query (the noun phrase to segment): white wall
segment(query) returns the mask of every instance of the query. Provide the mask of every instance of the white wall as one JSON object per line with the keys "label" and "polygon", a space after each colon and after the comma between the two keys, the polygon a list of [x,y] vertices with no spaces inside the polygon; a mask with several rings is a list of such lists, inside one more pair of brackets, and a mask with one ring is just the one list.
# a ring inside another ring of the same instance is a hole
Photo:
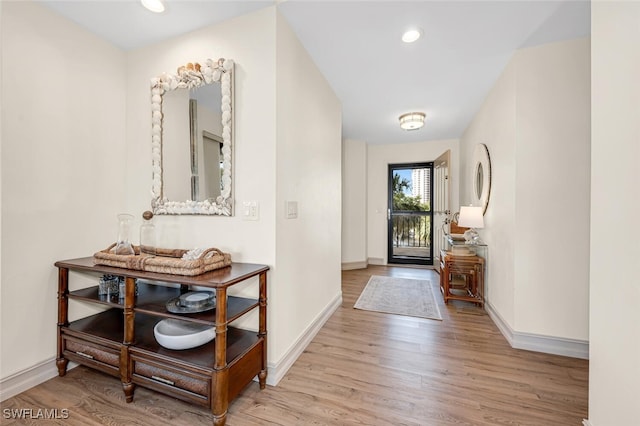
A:
{"label": "white wall", "polygon": [[[517,64],[516,138],[516,249],[515,278],[517,285],[515,292],[515,329],[537,334],[588,340],[589,273],[590,133],[590,39],[580,39],[521,50],[515,54],[514,60]],[[541,316],[539,307],[543,307],[545,314]],[[547,249],[557,249],[555,253]]]}
{"label": "white wall", "polygon": [[[154,217],[158,244],[165,247],[177,248],[216,247],[231,254],[233,261],[267,264],[272,267],[268,277],[269,294],[278,285],[275,248],[275,118],[275,18],[274,9],[270,8],[211,26],[153,45],[128,52],[126,69],[127,79],[126,103],[127,117],[127,211],[135,215],[139,225],[142,212],[151,208],[151,152],[150,79],[163,73],[175,73],[178,67],[191,62],[203,63],[206,59],[231,58],[236,62],[235,70],[233,148],[232,176],[236,215],[232,217],[214,216],[190,216],[162,215]],[[259,206],[259,221],[243,221],[240,214],[242,201],[256,201]],[[274,360],[275,310],[269,309],[268,316],[270,338],[268,345],[268,361]],[[231,290],[232,294],[240,289],[254,298],[257,290],[257,278]],[[256,313],[234,325],[248,328],[257,328]]]}
{"label": "white wall", "polygon": [[[236,213],[235,217],[205,216],[155,216],[156,227],[164,244],[184,248],[215,246],[231,254],[234,261],[263,263],[275,266],[276,124],[275,51],[275,12],[272,7],[243,16],[147,47],[129,52],[127,56],[127,140],[128,165],[127,208],[140,221],[141,212],[150,209],[151,171],[151,129],[150,110],[150,79],[164,72],[175,73],[178,66],[191,62],[203,62],[208,58],[232,58],[235,62],[234,161],[232,170]],[[243,201],[258,201],[260,210],[259,221],[243,221],[239,213]]]}
{"label": "white wall", "polygon": [[638,198],[640,146],[640,42],[640,2],[592,2],[592,45],[591,56],[592,78],[592,153],[591,178],[590,359],[589,398],[589,423],[594,426],[638,424],[638,396],[640,392],[640,310],[638,306],[640,291],[637,268],[640,251],[633,229],[640,214],[640,202]]}
{"label": "white wall", "polygon": [[584,341],[588,339],[589,192],[590,138],[589,39],[580,39],[524,49],[516,53],[491,91],[481,109],[465,132],[461,141],[463,179],[461,185],[461,205],[470,201],[471,181],[469,175],[472,166],[470,159],[476,143],[488,145],[492,169],[491,195],[481,235],[489,245],[487,295],[489,304],[514,332]]}
{"label": "white wall", "polygon": [[360,268],[366,265],[367,261],[367,166],[367,144],[363,141],[348,139],[343,141],[342,180],[342,266],[347,269]]}
{"label": "white wall", "polygon": [[[277,14],[276,85],[277,142],[276,153],[276,257],[278,285],[272,288],[270,299],[275,321],[271,335],[275,337],[274,359],[279,360],[291,346],[321,314],[341,296],[341,105],[329,85],[282,16]],[[297,203],[298,215],[297,219],[286,219],[286,204],[289,200]]]}
{"label": "white wall", "polygon": [[367,152],[367,249],[369,263],[374,264],[387,264],[387,227],[388,181],[388,164],[395,164],[433,161],[447,150],[451,149],[451,163],[450,167],[452,211],[456,211],[458,207],[457,203],[459,182],[457,176],[459,168],[459,157],[458,140],[440,140],[414,143],[398,144],[368,145]]}
{"label": "white wall", "polygon": [[116,214],[124,209],[126,176],[125,171],[125,54],[72,23],[33,3],[21,2],[2,2],[2,46],[2,226],[1,355],[0,377],[4,378],[56,356],[57,270],[52,264],[57,260],[87,256],[115,241],[117,230]]}
{"label": "white wall", "polygon": [[[173,72],[180,65],[209,58],[229,57],[235,60],[234,167],[233,176],[236,213],[235,217],[199,216],[156,216],[156,227],[166,243],[176,247],[216,247],[231,253],[233,261],[269,264],[268,358],[270,366],[277,365],[326,307],[340,295],[340,204],[341,196],[340,105],[330,88],[287,25],[271,7],[127,54],[127,135],[129,167],[128,210],[138,216],[150,206],[151,165],[150,144],[150,121],[137,118],[150,116],[149,79],[163,72]],[[259,221],[242,221],[241,206],[243,201],[256,201],[259,205]],[[284,220],[284,200],[298,201],[299,219]],[[251,320],[240,322],[241,326],[256,327],[255,314]],[[257,279],[242,290],[251,291]]]}
{"label": "white wall", "polygon": [[515,256],[515,248],[518,235],[515,223],[516,170],[515,153],[516,127],[516,64],[510,62],[490,92],[460,141],[460,205],[467,205],[471,203],[472,178],[470,173],[473,171],[472,156],[476,144],[483,143],[488,147],[491,163],[491,185],[489,203],[484,217],[485,227],[479,231],[481,237],[488,245],[489,254],[485,279],[485,298],[513,328],[515,318],[514,308]]}
{"label": "white wall", "polygon": [[[56,355],[57,270],[52,266],[56,260],[87,256],[111,243],[117,234],[116,213],[135,213],[138,228],[141,213],[151,207],[150,79],[163,72],[173,73],[180,64],[225,56],[235,60],[234,195],[237,205],[248,199],[260,203],[259,221],[243,221],[239,214],[233,217],[201,216],[160,216],[155,218],[160,241],[166,246],[191,248],[215,246],[231,253],[234,261],[270,264],[268,361],[271,368],[279,363],[294,348],[340,298],[341,123],[339,102],[274,7],[216,25],[150,47],[124,53],[38,5],[23,2],[2,4],[2,247],[2,379],[37,366]],[[284,199],[299,200],[300,216],[297,220],[284,221]],[[239,290],[255,295],[257,278]],[[241,326],[257,327],[256,314]]]}

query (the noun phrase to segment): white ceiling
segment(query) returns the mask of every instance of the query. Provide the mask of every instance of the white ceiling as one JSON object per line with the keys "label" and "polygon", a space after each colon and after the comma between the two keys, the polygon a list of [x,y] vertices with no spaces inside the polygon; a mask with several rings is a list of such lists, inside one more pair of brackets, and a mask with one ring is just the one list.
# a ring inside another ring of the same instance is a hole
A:
{"label": "white ceiling", "polygon": [[[42,1],[49,7],[125,50],[138,48],[277,3],[278,7],[333,88],[343,105],[343,137],[362,140],[371,143],[400,143],[460,137],[516,49],[554,41],[590,35],[590,3],[586,1],[479,1],[318,1],[306,0],[268,1],[166,0],[167,10],[162,14],[153,14],[145,10],[137,0],[93,1],[71,1]],[[423,129],[411,131],[399,129],[398,115],[411,111],[423,111],[428,115]],[[400,39],[403,31],[412,25],[421,28],[424,36],[412,44],[405,44]]]}

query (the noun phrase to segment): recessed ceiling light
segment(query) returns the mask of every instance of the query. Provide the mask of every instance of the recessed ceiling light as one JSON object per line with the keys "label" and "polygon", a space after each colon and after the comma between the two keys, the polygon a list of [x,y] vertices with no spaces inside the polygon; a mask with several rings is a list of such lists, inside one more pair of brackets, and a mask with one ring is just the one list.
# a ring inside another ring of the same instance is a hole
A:
{"label": "recessed ceiling light", "polygon": [[165,9],[165,7],[161,0],[141,0],[142,5],[147,9],[153,12],[158,13],[162,13]]}
{"label": "recessed ceiling light", "polygon": [[421,35],[421,31],[418,29],[413,28],[408,30],[403,33],[402,37],[402,41],[406,43],[410,43],[414,42],[419,39]]}

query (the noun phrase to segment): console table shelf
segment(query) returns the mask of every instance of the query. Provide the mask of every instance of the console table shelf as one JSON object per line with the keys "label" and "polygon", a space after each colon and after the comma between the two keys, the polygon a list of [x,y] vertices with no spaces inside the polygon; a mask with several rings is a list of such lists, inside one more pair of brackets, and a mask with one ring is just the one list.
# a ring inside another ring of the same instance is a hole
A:
{"label": "console table shelf", "polygon": [[[211,407],[214,425],[225,425],[228,403],[257,375],[262,389],[266,384],[266,305],[267,265],[234,263],[230,266],[193,277],[139,271],[93,264],[93,257],[56,262],[59,269],[58,292],[58,351],[57,364],[60,376],[65,376],[68,360],[88,366],[120,378],[127,402],[132,402],[136,384],[191,402]],[[215,339],[205,345],[185,350],[171,350],[158,345],[152,329],[164,318],[173,318],[210,325],[216,330]],[[99,296],[97,286],[71,291],[69,289],[69,270],[122,276],[125,280],[125,298]],[[195,314],[175,314],[167,311],[166,302],[188,290],[190,286],[209,287],[216,292],[216,306],[214,310]],[[68,321],[68,299],[73,299],[108,306],[108,310],[72,322]],[[228,287],[253,277],[258,277],[259,284],[258,299],[227,296]],[[239,329],[228,325],[254,309],[259,309],[259,332]],[[135,294],[136,280],[145,280],[138,284],[138,295]],[[180,287],[165,284],[180,284]]]}
{"label": "console table shelf", "polygon": [[[170,313],[166,308],[166,302],[171,299],[177,297],[181,294],[181,289],[176,287],[169,287],[159,284],[150,284],[142,283],[138,285],[138,292],[136,308],[136,312],[140,312],[167,318],[184,319],[188,319],[194,322],[206,324],[215,325],[215,310],[200,313],[182,314]],[[74,299],[117,307],[123,309],[123,300],[114,295],[109,297],[98,295],[98,287],[95,286],[73,291],[68,294],[69,299]],[[228,296],[227,309],[227,324],[242,316],[246,313],[259,306],[258,299],[253,299]]]}

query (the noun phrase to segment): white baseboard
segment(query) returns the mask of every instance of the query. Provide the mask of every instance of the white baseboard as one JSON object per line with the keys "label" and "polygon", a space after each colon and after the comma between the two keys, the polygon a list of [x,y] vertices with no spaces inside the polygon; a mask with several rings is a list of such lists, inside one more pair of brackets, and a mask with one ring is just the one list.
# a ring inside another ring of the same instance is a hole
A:
{"label": "white baseboard", "polygon": [[375,265],[381,265],[383,266],[387,264],[383,258],[374,258],[370,257],[369,259],[368,257],[368,264]]}
{"label": "white baseboard", "polygon": [[304,331],[278,362],[274,363],[268,363],[268,369],[267,384],[276,386],[279,382],[317,334],[331,316],[342,304],[342,295],[341,293],[336,296]]}
{"label": "white baseboard", "polygon": [[[42,383],[54,377],[58,376],[58,372],[54,358],[50,358],[36,365],[16,373],[5,378],[0,381],[0,401],[3,401]],[[78,364],[69,361],[67,370],[75,368]]]}
{"label": "white baseboard", "polygon": [[589,341],[555,337],[514,331],[504,320],[491,304],[487,303],[485,309],[491,318],[508,342],[513,348],[577,358],[584,359],[589,359]]}
{"label": "white baseboard", "polygon": [[582,423],[583,425],[584,426],[595,426],[591,423],[590,423],[588,419],[584,419]]}
{"label": "white baseboard", "polygon": [[343,270],[347,270],[364,269],[368,266],[368,262],[366,261],[360,261],[358,262],[343,262],[341,268]]}

